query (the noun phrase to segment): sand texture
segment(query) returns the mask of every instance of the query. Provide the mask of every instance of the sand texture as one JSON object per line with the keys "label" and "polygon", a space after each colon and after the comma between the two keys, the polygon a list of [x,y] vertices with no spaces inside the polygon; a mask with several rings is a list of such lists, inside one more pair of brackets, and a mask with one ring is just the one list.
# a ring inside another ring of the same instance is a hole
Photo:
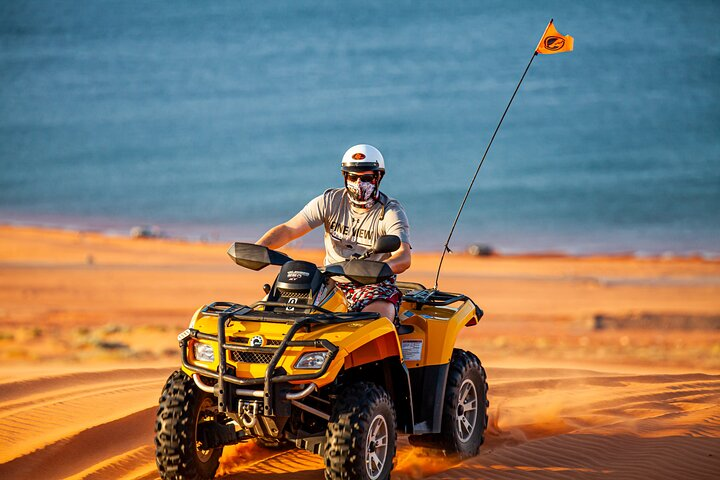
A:
{"label": "sand texture", "polygon": [[[463,461],[409,445],[401,436],[393,479],[578,479],[717,478],[720,471],[720,263],[695,258],[569,257],[552,256],[478,257],[455,255],[446,259],[440,288],[469,294],[487,313],[478,326],[463,330],[458,346],[474,351],[486,366],[490,388],[490,424],[486,442],[477,457]],[[272,281],[277,270],[249,271],[234,265],[224,253],[228,245],[188,243],[176,240],[134,240],[91,233],[0,226],[0,479],[155,479],[153,428],[157,401],[166,378],[179,364],[176,336],[199,306],[216,300],[248,302],[261,298],[263,283]],[[323,459],[301,450],[270,451],[251,443],[225,448],[219,474],[230,479],[322,479]],[[432,285],[438,255],[415,253],[411,270],[400,278]],[[322,253],[287,250],[292,257],[321,262]]]}

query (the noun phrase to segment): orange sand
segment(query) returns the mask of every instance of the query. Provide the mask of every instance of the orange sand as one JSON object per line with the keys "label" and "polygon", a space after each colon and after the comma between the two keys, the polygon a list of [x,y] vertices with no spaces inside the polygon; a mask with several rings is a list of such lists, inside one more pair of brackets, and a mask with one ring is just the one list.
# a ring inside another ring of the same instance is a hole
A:
{"label": "orange sand", "polygon": [[[464,330],[458,344],[476,352],[488,369],[491,402],[489,435],[479,456],[462,462],[411,446],[401,437],[393,479],[530,478],[715,478],[720,470],[720,333],[716,321],[720,311],[720,263],[695,259],[580,258],[531,256],[478,258],[459,255],[446,258],[440,288],[469,294],[487,313],[478,326]],[[178,364],[176,337],[197,307],[212,300],[250,302],[262,296],[261,284],[273,280],[275,269],[252,272],[233,265],[225,254],[226,245],[106,237],[98,234],[0,226],[0,478],[157,478],[152,440],[154,414],[164,379]],[[226,448],[220,469],[227,479],[322,479],[322,459],[301,450],[267,451],[250,443]],[[631,324],[626,328],[594,329],[596,314],[624,317],[651,313],[660,319],[657,326]],[[438,255],[415,254],[412,269],[400,279],[432,285]],[[703,329],[689,329],[672,318],[705,318]],[[321,252],[287,251],[291,256],[320,262]]]}

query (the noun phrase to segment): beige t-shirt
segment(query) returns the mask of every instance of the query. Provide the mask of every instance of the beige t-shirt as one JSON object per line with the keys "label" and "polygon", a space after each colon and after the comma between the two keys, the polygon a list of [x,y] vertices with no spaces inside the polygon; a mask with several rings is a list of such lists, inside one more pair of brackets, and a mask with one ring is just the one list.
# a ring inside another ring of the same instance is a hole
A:
{"label": "beige t-shirt", "polygon": [[[353,254],[362,254],[373,246],[378,237],[384,235],[397,235],[403,243],[410,244],[408,219],[402,206],[398,201],[380,193],[380,200],[370,208],[359,213],[353,210],[345,188],[327,189],[322,195],[310,201],[301,212],[312,229],[324,224],[325,229],[324,240],[326,252],[325,265],[337,263],[351,258]],[[383,261],[390,257],[389,253],[369,256],[370,260]]]}

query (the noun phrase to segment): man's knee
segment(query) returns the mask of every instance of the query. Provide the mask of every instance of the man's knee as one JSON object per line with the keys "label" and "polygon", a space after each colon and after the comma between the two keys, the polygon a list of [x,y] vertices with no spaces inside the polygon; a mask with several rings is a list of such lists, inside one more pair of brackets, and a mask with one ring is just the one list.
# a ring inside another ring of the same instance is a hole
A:
{"label": "man's knee", "polygon": [[394,322],[396,310],[394,304],[390,302],[382,300],[377,300],[367,305],[363,310],[363,312],[374,312],[378,313],[382,316],[385,317]]}

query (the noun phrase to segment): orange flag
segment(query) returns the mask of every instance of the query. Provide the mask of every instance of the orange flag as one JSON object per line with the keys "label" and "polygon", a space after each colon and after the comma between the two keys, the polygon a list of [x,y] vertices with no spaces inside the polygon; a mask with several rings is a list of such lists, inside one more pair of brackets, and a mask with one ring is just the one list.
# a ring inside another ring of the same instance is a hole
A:
{"label": "orange flag", "polygon": [[536,48],[536,52],[542,54],[553,54],[572,51],[574,40],[572,36],[568,35],[562,35],[555,29],[552,18]]}

